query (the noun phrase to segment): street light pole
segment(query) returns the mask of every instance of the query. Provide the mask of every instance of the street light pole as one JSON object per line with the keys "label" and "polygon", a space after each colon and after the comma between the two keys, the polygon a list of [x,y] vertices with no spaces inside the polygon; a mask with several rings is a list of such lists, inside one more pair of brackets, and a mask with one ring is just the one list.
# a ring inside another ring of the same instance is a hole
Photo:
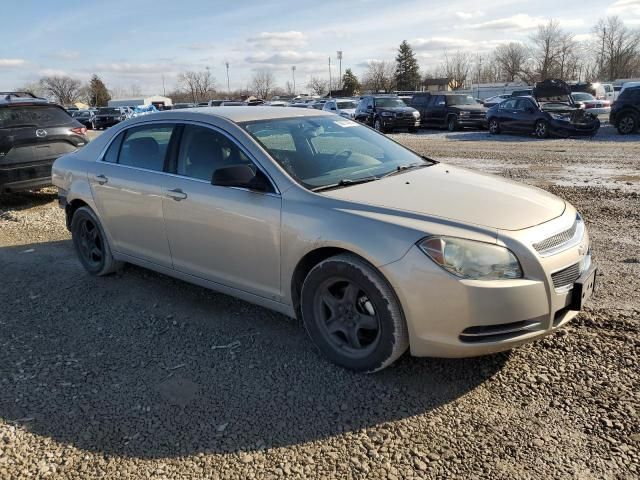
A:
{"label": "street light pole", "polygon": [[329,68],[329,98],[331,98],[331,87],[332,83],[331,78],[331,59],[329,56],[328,60]]}
{"label": "street light pole", "polygon": [[295,76],[296,67],[294,64],[291,68],[292,72],[293,86],[293,94],[295,98],[296,87],[295,78]]}
{"label": "street light pole", "polygon": [[230,90],[229,73],[229,62],[225,62],[227,79],[227,85],[228,95],[230,99]]}
{"label": "street light pole", "polygon": [[341,65],[342,61],[342,56],[343,52],[341,51],[337,51],[337,57],[339,61],[339,76],[338,89],[342,90],[342,69]]}

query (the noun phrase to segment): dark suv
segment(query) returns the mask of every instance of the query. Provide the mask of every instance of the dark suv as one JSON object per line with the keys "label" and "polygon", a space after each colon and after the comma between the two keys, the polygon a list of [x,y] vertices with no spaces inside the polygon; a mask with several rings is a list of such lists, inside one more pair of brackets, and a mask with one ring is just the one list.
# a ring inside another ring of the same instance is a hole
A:
{"label": "dark suv", "polygon": [[471,127],[482,128],[486,127],[486,114],[487,108],[477,102],[471,95],[451,93],[439,93],[433,94],[427,92],[414,94],[411,105],[419,111],[422,125],[446,128],[450,131],[455,131],[462,127]]}
{"label": "dark suv", "polygon": [[51,183],[51,168],[55,159],[64,154],[72,152],[90,142],[86,136],[86,128],[70,116],[62,107],[28,93],[20,92],[0,92],[0,193],[25,189],[42,187]]}
{"label": "dark suv", "polygon": [[614,103],[611,109],[609,120],[610,123],[617,128],[618,132],[623,135],[637,132],[640,126],[640,86],[626,88]]}
{"label": "dark suv", "polygon": [[126,119],[126,113],[124,109],[117,107],[100,107],[94,117],[94,124],[96,129],[107,128],[113,126]]}
{"label": "dark suv", "polygon": [[416,109],[407,106],[403,100],[396,96],[388,95],[371,95],[361,97],[354,114],[355,120],[370,126],[381,132],[392,131],[399,128],[407,129],[411,132],[415,132],[420,125],[420,114]]}

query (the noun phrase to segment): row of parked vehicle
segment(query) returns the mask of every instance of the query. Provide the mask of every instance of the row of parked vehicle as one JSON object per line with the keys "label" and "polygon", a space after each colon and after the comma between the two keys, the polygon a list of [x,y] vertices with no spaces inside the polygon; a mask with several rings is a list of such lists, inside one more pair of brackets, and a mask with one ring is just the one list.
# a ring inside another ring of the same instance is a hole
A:
{"label": "row of parked vehicle", "polygon": [[445,128],[452,132],[465,127],[488,128],[491,134],[506,132],[521,132],[535,135],[540,138],[554,137],[594,136],[600,128],[599,115],[608,114],[610,123],[622,134],[636,133],[640,124],[640,108],[638,100],[639,85],[624,89],[613,105],[608,100],[600,100],[586,92],[573,92],[570,86],[561,80],[549,80],[537,83],[535,87],[481,101],[467,94],[451,92],[421,92],[408,97],[384,95],[370,95],[361,97],[353,115],[354,119],[383,132],[403,128],[412,132],[421,127]]}

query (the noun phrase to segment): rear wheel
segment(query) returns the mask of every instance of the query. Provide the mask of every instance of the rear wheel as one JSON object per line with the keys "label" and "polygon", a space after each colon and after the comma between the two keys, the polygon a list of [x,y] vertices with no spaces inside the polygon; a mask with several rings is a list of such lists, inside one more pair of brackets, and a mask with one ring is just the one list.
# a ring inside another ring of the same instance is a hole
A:
{"label": "rear wheel", "polygon": [[618,121],[617,129],[620,134],[625,135],[633,133],[638,130],[638,120],[633,114],[627,113],[621,116]]}
{"label": "rear wheel", "polygon": [[79,259],[86,270],[93,275],[100,276],[112,273],[121,268],[122,263],[115,260],[112,255],[110,247],[99,221],[93,211],[87,207],[80,207],[74,212],[71,224],[72,240]]}
{"label": "rear wheel", "polygon": [[499,122],[497,119],[493,118],[489,121],[489,131],[490,133],[495,135],[500,133],[500,127]]}
{"label": "rear wheel", "polygon": [[372,372],[385,368],[403,354],[408,346],[407,326],[394,292],[377,270],[361,259],[351,254],[342,254],[330,258],[318,264],[310,271],[302,286],[301,307],[304,325],[310,337],[322,353],[333,362],[346,368],[358,371]]}
{"label": "rear wheel", "polygon": [[535,125],[535,130],[534,132],[536,137],[539,138],[543,139],[544,138],[548,138],[549,134],[549,130],[548,123],[544,120],[538,120]]}

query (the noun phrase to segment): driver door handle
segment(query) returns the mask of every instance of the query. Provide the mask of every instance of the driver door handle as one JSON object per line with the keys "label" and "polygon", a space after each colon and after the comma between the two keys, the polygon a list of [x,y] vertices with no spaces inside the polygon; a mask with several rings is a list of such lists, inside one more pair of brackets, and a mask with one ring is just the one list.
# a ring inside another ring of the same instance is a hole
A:
{"label": "driver door handle", "polygon": [[187,198],[187,194],[180,189],[178,188],[176,189],[171,189],[166,191],[166,195],[176,201],[180,201]]}
{"label": "driver door handle", "polygon": [[94,176],[94,179],[98,184],[103,185],[108,182],[108,178],[104,175],[103,174],[99,174],[99,175]]}

